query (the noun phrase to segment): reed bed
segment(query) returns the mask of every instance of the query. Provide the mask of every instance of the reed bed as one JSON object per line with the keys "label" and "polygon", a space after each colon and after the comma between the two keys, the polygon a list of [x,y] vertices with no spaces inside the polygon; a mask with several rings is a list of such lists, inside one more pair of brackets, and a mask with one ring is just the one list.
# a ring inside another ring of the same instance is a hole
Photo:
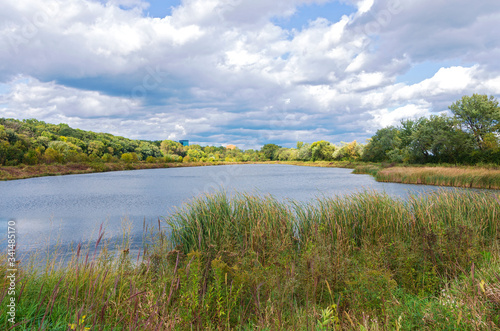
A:
{"label": "reed bed", "polygon": [[375,175],[376,181],[416,184],[436,185],[473,188],[496,189],[500,189],[500,170],[496,169],[474,168],[431,167],[393,167],[380,170]]}
{"label": "reed bed", "polygon": [[[232,197],[219,193],[195,199],[165,221],[168,227],[159,222],[158,228],[146,230],[147,244],[138,256],[131,256],[125,247],[120,247],[120,255],[112,255],[100,240],[87,249],[77,246],[72,261],[65,265],[58,264],[56,257],[49,259],[43,271],[21,263],[16,296],[18,325],[13,327],[2,313],[0,324],[4,329],[49,330],[219,330],[223,329],[266,330],[500,330],[500,195],[473,192],[443,191],[402,201],[382,194],[367,192],[340,198],[319,198],[309,203],[285,202],[273,198],[241,194]],[[6,306],[7,284],[3,283],[0,292],[0,305]]]}

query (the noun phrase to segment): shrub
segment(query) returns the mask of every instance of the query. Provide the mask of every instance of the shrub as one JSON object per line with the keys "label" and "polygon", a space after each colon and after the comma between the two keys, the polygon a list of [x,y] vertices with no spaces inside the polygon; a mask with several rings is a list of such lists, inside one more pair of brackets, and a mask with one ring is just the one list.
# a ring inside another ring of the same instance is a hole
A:
{"label": "shrub", "polygon": [[127,163],[129,163],[138,162],[139,160],[138,155],[135,153],[125,153],[121,155],[121,160]]}
{"label": "shrub", "polygon": [[50,147],[45,150],[44,157],[45,162],[50,164],[51,163],[63,163],[64,159],[63,155],[58,151]]}
{"label": "shrub", "polygon": [[38,164],[38,155],[35,150],[30,150],[24,155],[23,159],[23,163],[27,164],[28,165],[33,165]]}
{"label": "shrub", "polygon": [[101,158],[103,161],[108,163],[111,162],[115,162],[117,161],[116,157],[115,157],[108,153],[105,153]]}
{"label": "shrub", "polygon": [[146,162],[149,163],[156,163],[156,161],[157,161],[155,157],[151,156],[149,156],[146,158]]}

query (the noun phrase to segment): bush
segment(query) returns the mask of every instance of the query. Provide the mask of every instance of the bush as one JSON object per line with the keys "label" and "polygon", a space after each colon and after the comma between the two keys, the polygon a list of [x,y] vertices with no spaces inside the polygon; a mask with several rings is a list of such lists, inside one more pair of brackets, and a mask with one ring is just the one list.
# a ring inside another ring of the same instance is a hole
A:
{"label": "bush", "polygon": [[45,150],[44,158],[45,162],[50,164],[53,163],[63,163],[64,159],[63,155],[58,151],[50,147]]}
{"label": "bush", "polygon": [[111,162],[116,162],[117,160],[117,158],[108,153],[105,153],[102,157],[102,159],[103,161],[108,163]]}
{"label": "bush", "polygon": [[30,150],[24,155],[23,159],[23,163],[27,164],[28,165],[33,165],[38,164],[38,155],[35,150]]}
{"label": "bush", "polygon": [[146,162],[149,163],[156,163],[157,161],[157,159],[156,158],[152,156],[148,156],[146,159]]}
{"label": "bush", "polygon": [[121,155],[121,160],[127,163],[139,162],[139,159],[136,153],[125,153]]}

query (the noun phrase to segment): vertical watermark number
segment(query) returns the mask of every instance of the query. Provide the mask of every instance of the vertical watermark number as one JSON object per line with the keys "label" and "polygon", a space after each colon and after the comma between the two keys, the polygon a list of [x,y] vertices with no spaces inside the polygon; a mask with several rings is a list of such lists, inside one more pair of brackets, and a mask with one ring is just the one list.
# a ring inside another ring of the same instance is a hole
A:
{"label": "vertical watermark number", "polygon": [[10,323],[15,324],[16,310],[16,300],[15,296],[16,292],[16,277],[17,273],[16,256],[16,224],[14,220],[10,220],[8,223],[7,232],[8,243],[7,246],[7,262],[8,264],[6,277],[8,281],[8,298],[6,310],[8,316],[7,318]]}

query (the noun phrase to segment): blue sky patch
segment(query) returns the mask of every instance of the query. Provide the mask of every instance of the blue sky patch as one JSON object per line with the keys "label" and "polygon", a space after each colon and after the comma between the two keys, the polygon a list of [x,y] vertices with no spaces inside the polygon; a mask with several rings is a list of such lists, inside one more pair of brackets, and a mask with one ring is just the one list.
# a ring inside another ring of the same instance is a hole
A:
{"label": "blue sky patch", "polygon": [[1,84],[0,82],[0,95],[7,94],[10,90],[10,86],[7,84]]}
{"label": "blue sky patch", "polygon": [[179,6],[182,2],[179,0],[151,0],[147,2],[151,3],[150,4],[150,7],[144,11],[144,15],[147,16],[152,17],[163,18],[172,14],[172,8],[175,7]]}
{"label": "blue sky patch", "polygon": [[285,17],[276,17],[271,20],[274,24],[284,29],[290,30],[295,29],[299,31],[308,26],[309,22],[314,21],[319,18],[324,18],[333,23],[340,21],[343,15],[349,15],[356,12],[356,8],[348,5],[335,2],[328,2],[330,3],[318,4],[311,4],[299,6],[291,17],[283,18]]}
{"label": "blue sky patch", "polygon": [[411,69],[402,75],[398,76],[395,83],[404,83],[410,85],[416,84],[426,79],[432,78],[441,68],[448,68],[454,66],[463,66],[464,64],[459,61],[445,61],[441,62],[425,61],[426,62],[418,63],[414,64]]}
{"label": "blue sky patch", "polygon": [[[146,1],[151,5],[143,11],[144,16],[156,18],[163,18],[172,14],[172,8],[177,7],[181,5],[181,0],[150,0]],[[132,8],[125,5],[119,5],[118,7],[123,10],[129,10]],[[109,2],[109,0],[98,0],[100,3],[105,4]]]}

